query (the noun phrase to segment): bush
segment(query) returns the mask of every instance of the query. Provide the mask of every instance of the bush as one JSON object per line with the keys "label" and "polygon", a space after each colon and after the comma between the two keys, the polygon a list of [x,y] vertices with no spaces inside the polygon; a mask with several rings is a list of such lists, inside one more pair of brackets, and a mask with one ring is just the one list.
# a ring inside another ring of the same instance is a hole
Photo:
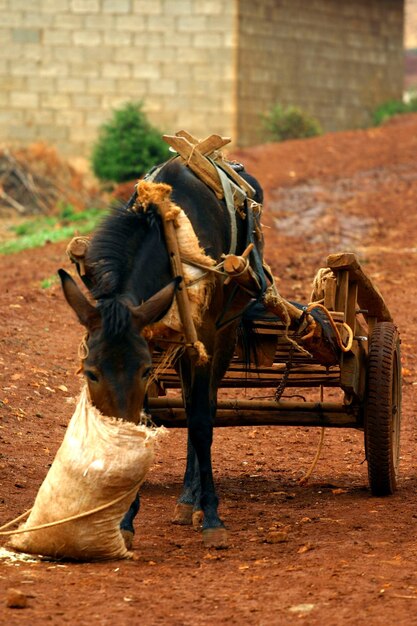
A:
{"label": "bush", "polygon": [[170,155],[168,147],[162,139],[159,131],[151,125],[142,109],[143,104],[139,102],[131,102],[118,109],[114,110],[112,119],[101,126],[98,139],[92,150],[91,164],[94,173],[100,180],[107,181],[124,182],[138,178],[153,166],[166,160]]}
{"label": "bush", "polygon": [[417,112],[417,95],[411,95],[408,99],[408,101],[396,100],[392,100],[381,104],[373,113],[373,123],[377,126],[385,122],[392,117],[400,114]]}
{"label": "bush", "polygon": [[323,133],[320,123],[314,118],[297,107],[293,106],[289,106],[285,109],[281,104],[276,104],[267,115],[262,116],[263,124],[268,140],[277,141],[283,141],[291,139],[305,138],[319,135]]}

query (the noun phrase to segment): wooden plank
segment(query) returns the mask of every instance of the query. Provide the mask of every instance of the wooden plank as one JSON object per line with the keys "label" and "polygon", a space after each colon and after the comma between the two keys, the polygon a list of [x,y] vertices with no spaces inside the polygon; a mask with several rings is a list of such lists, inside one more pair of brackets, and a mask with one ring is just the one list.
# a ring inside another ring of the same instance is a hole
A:
{"label": "wooden plank", "polygon": [[356,255],[353,253],[345,252],[331,254],[327,258],[327,266],[333,270],[339,270],[346,269],[354,272],[360,269],[360,265]]}
{"label": "wooden plank", "polygon": [[324,295],[324,300],[323,305],[330,311],[336,310],[336,277],[328,276],[325,282]]}
{"label": "wooden plank", "polygon": [[346,318],[348,296],[349,282],[349,275],[348,271],[344,270],[338,270],[336,277],[337,281],[336,292],[336,300],[335,302],[337,311],[342,311]]}
{"label": "wooden plank", "polygon": [[199,153],[207,157],[211,155],[216,151],[220,149],[231,142],[231,138],[226,137],[222,137],[219,135],[211,135],[197,144],[198,150]]}
{"label": "wooden plank", "polygon": [[[240,390],[257,389],[266,389],[275,390],[278,386],[280,382],[279,378],[273,377],[269,379],[252,380],[249,386],[248,382],[241,379],[232,380],[224,378],[218,387],[222,389],[236,389]],[[308,378],[295,381],[289,380],[286,385],[286,389],[316,389],[320,386],[327,388],[340,388],[340,378],[332,380],[327,378],[321,379]],[[162,379],[157,381],[162,385],[164,389],[172,389],[178,390],[181,386],[178,378],[174,377],[171,379]]]}
{"label": "wooden plank", "polygon": [[[271,401],[225,400],[219,400],[215,423],[215,427],[230,426],[286,425],[355,428],[361,428],[358,413],[342,404],[327,402],[318,403],[310,402]],[[153,421],[168,427],[183,427],[187,425],[181,399],[163,397],[163,398],[150,398],[150,410]]]}
{"label": "wooden plank", "polygon": [[[223,189],[215,167],[206,157],[230,142],[230,138],[217,135],[212,135],[201,141],[197,140],[186,131],[179,131],[175,136],[163,135],[163,140],[171,146],[183,159],[190,168],[213,190],[220,199],[223,198]],[[227,162],[219,158],[214,161],[240,188],[245,190],[249,197],[253,198],[256,192],[254,188],[230,166]]]}
{"label": "wooden plank", "polygon": [[198,146],[198,150],[201,154],[205,156],[209,156],[215,151],[220,149],[231,142],[231,138],[227,137],[222,137],[219,135],[214,134],[201,141],[192,136],[191,134],[184,130],[179,130],[175,135],[179,137],[183,137],[189,141],[193,146]]}
{"label": "wooden plank", "polygon": [[361,309],[367,309],[367,316],[376,317],[378,321],[393,321],[392,317],[386,304],[378,288],[374,285],[372,281],[363,271],[355,254],[351,253],[338,253],[327,256],[327,265],[336,273],[344,270],[348,271],[350,280],[358,283],[358,302]]}
{"label": "wooden plank", "polygon": [[357,306],[358,286],[356,282],[351,281],[349,282],[348,291],[346,311],[346,315],[345,320],[352,330],[354,335],[356,334],[356,312]]}
{"label": "wooden plank", "polygon": [[[256,373],[247,374],[243,371],[237,372],[228,372],[222,380],[219,386],[222,388],[250,389],[263,388],[276,388],[281,380],[281,378],[286,368],[282,367],[281,371],[273,371],[261,373]],[[335,387],[340,386],[340,376],[339,372],[334,372],[330,375],[322,372],[293,373],[292,369],[286,386],[293,388],[309,388],[321,385],[325,387]],[[180,381],[176,372],[169,371],[158,377],[158,382],[165,387],[176,388],[180,388]]]}
{"label": "wooden plank", "polygon": [[211,188],[219,199],[223,198],[224,194],[222,185],[215,167],[209,160],[199,153],[198,149],[184,137],[176,136],[163,135],[163,139],[177,152],[186,164],[201,180]]}
{"label": "wooden plank", "polygon": [[[231,142],[231,138],[214,134],[201,141],[198,140],[186,131],[182,130],[176,133],[176,136],[186,138],[193,146],[198,147],[198,152],[207,157],[211,156],[215,152]],[[221,158],[216,158],[215,161],[218,166],[222,168],[233,181],[241,188],[245,190],[249,197],[253,198],[255,194],[254,188],[242,177],[225,161]]]}
{"label": "wooden plank", "polygon": [[[223,378],[225,380],[234,380],[241,379],[246,382],[263,378],[269,378],[280,377],[286,370],[285,364],[276,365],[270,368],[264,367],[254,368],[250,370],[246,370],[243,364],[241,365],[231,366]],[[323,379],[334,379],[339,377],[339,369],[328,372],[324,369],[319,369],[319,367],[309,369],[304,367],[293,366],[290,371],[290,377],[295,380],[298,378],[304,378],[319,377]],[[177,376],[176,370],[168,370],[158,377],[162,380],[169,376]]]}
{"label": "wooden plank", "polygon": [[[217,404],[218,409],[235,410],[247,410],[256,409],[260,411],[297,411],[301,410],[305,412],[329,412],[341,414],[345,414],[352,411],[345,404],[338,402],[303,402],[287,400],[276,401],[257,399],[220,399]],[[181,397],[175,397],[163,396],[165,397],[150,398],[150,408],[183,408],[183,401]]]}
{"label": "wooden plank", "polygon": [[198,145],[199,141],[199,140],[186,131],[185,130],[181,130],[177,132],[176,131],[175,136],[180,137],[182,137],[186,139],[193,145]]}
{"label": "wooden plank", "polygon": [[364,346],[362,342],[354,342],[352,349],[349,353],[343,353],[341,357],[340,370],[340,387],[349,395],[353,395],[359,400],[363,400],[365,391],[366,375],[366,362],[367,346]]}
{"label": "wooden plank", "polygon": [[226,161],[220,159],[216,161],[217,165],[236,183],[239,187],[244,189],[250,198],[254,198],[256,192],[254,188],[229,165]]}
{"label": "wooden plank", "polygon": [[[299,412],[295,413],[273,413],[250,411],[242,411],[234,412],[221,410],[217,411],[214,427],[237,427],[250,426],[254,427],[269,426],[292,426],[363,429],[359,421],[350,415],[328,414],[319,413],[315,414]],[[164,410],[160,409],[151,413],[152,421],[158,426],[163,426],[167,428],[187,428],[187,422],[184,409]]]}
{"label": "wooden plank", "polygon": [[[252,366],[248,369],[243,361],[235,359],[230,364],[225,376],[234,376],[236,372],[249,373],[252,375],[269,374],[273,375],[281,373],[286,367],[286,360],[275,361],[272,366],[250,364]],[[304,361],[300,360],[298,361],[294,361],[291,369],[291,373],[298,373],[304,375],[308,375],[319,374],[323,376],[332,376],[338,374],[339,369],[336,365],[329,369],[317,363],[307,363]],[[153,360],[154,367],[157,367],[162,361],[162,359],[157,358]],[[173,368],[166,370],[169,372],[176,372]]]}
{"label": "wooden plank", "polygon": [[[173,219],[167,219],[167,215],[171,210],[171,202],[169,199],[159,204],[159,210],[161,214],[165,238],[166,246],[169,254],[173,276],[183,278],[183,268]],[[188,291],[183,280],[178,287],[175,295],[179,314],[185,338],[187,344],[192,344],[187,348],[191,353],[195,353],[198,338],[191,311]]]}

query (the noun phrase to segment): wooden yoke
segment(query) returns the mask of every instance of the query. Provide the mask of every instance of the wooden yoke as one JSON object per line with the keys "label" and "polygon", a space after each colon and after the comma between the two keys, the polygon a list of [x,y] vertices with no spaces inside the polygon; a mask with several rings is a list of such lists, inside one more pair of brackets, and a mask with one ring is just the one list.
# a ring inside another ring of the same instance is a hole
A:
{"label": "wooden yoke", "polygon": [[[183,327],[187,348],[198,357],[197,364],[201,365],[208,361],[208,356],[203,343],[199,341],[193,319],[192,318],[191,309],[186,286],[183,279],[176,293],[176,298],[180,319]],[[174,277],[183,277],[183,271],[181,259],[172,211],[171,201],[167,198],[158,205],[162,218],[164,232],[166,244],[170,259]]]}
{"label": "wooden yoke", "polygon": [[246,192],[249,197],[253,198],[255,194],[253,187],[245,180],[223,159],[219,150],[230,142],[230,138],[214,134],[201,141],[198,140],[184,130],[177,132],[175,136],[167,135],[163,135],[163,140],[177,152],[187,166],[208,186],[213,190],[218,199],[223,199],[224,195],[223,187],[217,170],[212,161],[215,161],[222,170],[233,180],[235,184]]}

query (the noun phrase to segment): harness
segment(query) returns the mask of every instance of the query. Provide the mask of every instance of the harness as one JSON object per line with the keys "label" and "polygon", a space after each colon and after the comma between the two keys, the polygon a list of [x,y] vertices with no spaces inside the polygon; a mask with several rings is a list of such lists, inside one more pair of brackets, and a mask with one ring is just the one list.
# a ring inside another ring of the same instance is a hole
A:
{"label": "harness", "polygon": [[[209,159],[213,166],[215,167],[222,186],[226,207],[228,211],[230,219],[230,247],[227,254],[236,254],[237,250],[237,224],[236,211],[245,205],[249,200],[247,192],[230,179],[219,163]],[[174,160],[179,156],[175,156],[161,165],[154,166],[142,179],[148,182],[154,182],[156,178],[163,168]],[[257,202],[252,201],[253,205],[259,206]],[[245,210],[245,217],[247,212]]]}
{"label": "harness", "polygon": [[[256,247],[257,237],[261,230],[260,223],[261,205],[254,200],[255,191],[249,183],[239,175],[240,165],[233,167],[232,163],[223,160],[217,149],[230,141],[215,134],[200,142],[184,131],[179,131],[176,136],[164,136],[165,141],[178,153],[168,161],[151,169],[136,186],[136,193],[127,204],[127,209],[134,211],[144,205],[139,196],[147,193],[145,187],[150,184],[161,188],[161,202],[157,203],[163,221],[166,244],[171,260],[173,276],[184,276],[183,264],[197,267],[203,271],[201,276],[186,285],[190,287],[210,273],[214,273],[225,277],[226,281],[231,280],[224,268],[225,258],[236,255],[238,238],[237,211],[246,224],[246,247],[249,251],[242,274],[249,270],[255,278],[253,287],[250,291],[256,301],[260,299],[267,287],[267,281],[261,257]],[[186,258],[179,249],[173,213],[170,199],[164,197],[162,188],[167,186],[156,181],[160,171],[175,159],[181,159],[203,183],[209,186],[219,200],[223,200],[230,218],[230,242],[229,249],[216,264],[212,265]],[[185,337],[185,345],[195,348],[202,342],[197,342],[197,335],[191,313],[188,290],[180,287],[177,293],[177,302]],[[225,320],[237,290],[244,287],[237,281],[217,323],[218,328],[228,324],[244,314],[246,307],[231,319]],[[69,251],[69,257],[79,266],[80,260]],[[205,358],[201,347],[197,350],[200,362]],[[83,280],[89,278],[83,275]]]}

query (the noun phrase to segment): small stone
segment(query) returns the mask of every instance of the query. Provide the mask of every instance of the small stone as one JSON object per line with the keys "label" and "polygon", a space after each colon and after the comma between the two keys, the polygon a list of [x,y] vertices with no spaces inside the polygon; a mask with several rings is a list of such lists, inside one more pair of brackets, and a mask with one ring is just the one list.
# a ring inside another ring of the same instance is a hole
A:
{"label": "small stone", "polygon": [[27,608],[27,597],[24,593],[17,589],[9,588],[7,592],[6,604],[8,608]]}
{"label": "small stone", "polygon": [[311,612],[315,607],[315,605],[310,603],[304,603],[302,604],[296,605],[289,607],[289,611],[293,613],[297,613],[304,614]]}
{"label": "small stone", "polygon": [[284,530],[273,530],[269,532],[268,533],[265,538],[265,542],[270,544],[283,543],[288,541],[288,532]]}

